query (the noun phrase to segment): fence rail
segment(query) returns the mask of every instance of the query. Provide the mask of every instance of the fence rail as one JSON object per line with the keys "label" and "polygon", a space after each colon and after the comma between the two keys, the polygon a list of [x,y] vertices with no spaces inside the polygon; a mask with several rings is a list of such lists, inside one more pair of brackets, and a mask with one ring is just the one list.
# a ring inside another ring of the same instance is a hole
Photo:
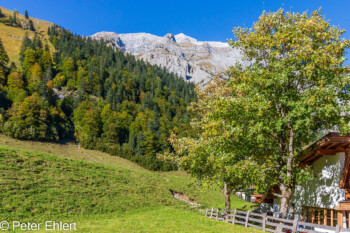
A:
{"label": "fence rail", "polygon": [[332,232],[338,233],[343,232],[350,232],[350,229],[342,227],[338,225],[334,227],[333,226],[321,225],[299,221],[298,219],[291,220],[269,216],[266,214],[259,214],[248,211],[236,210],[238,209],[226,211],[223,209],[216,209],[212,208],[206,210],[205,216],[213,219],[223,221],[234,224],[238,224],[242,225],[246,227],[250,227],[257,228],[264,231],[276,233],[285,232],[297,233],[298,232],[303,233]]}

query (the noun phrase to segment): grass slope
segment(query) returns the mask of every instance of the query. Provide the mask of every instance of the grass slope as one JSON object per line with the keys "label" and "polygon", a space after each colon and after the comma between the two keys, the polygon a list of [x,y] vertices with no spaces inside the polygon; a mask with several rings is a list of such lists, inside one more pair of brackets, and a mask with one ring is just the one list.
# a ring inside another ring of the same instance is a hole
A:
{"label": "grass slope", "polygon": [[[201,204],[200,210],[209,207],[223,207],[224,202],[221,193],[213,191],[200,191],[185,174],[176,172],[164,173],[151,172],[140,168],[132,169],[131,162],[114,164],[114,162],[100,163],[67,158],[55,155],[12,148],[5,146],[0,146],[0,218],[8,220],[35,221],[55,220],[78,221],[78,232],[110,232],[115,228],[114,232],[216,232],[220,230],[229,230],[235,232],[258,232],[229,224],[214,221],[203,217],[204,212],[191,208],[185,203],[173,198],[169,189],[183,192]],[[21,145],[32,144],[32,148],[43,149],[40,143],[24,142],[6,138],[2,135],[0,144],[6,143]],[[249,204],[233,196],[232,208],[249,208]],[[46,149],[62,153],[67,146],[58,144],[46,144]],[[114,161],[106,154],[102,154],[107,161]],[[91,157],[100,152],[89,151]],[[69,152],[65,157],[69,157]],[[118,157],[110,156],[119,159]]]}
{"label": "grass slope", "polygon": [[245,228],[241,226],[222,222],[210,219],[199,215],[189,210],[181,210],[170,207],[159,207],[161,208],[146,210],[143,212],[135,213],[128,215],[120,216],[115,218],[101,219],[80,222],[80,229],[76,232],[156,232],[202,232],[214,232],[212,233],[221,232],[253,233],[263,232],[253,228]]}
{"label": "grass slope", "polygon": [[[25,30],[21,28],[9,26],[5,22],[8,18],[9,15],[13,15],[14,12],[2,7],[0,7],[2,11],[6,18],[0,18],[0,38],[2,41],[5,49],[8,55],[11,62],[15,62],[18,67],[19,65],[19,56],[20,48],[22,44],[22,40],[27,32],[29,37],[34,37],[35,33],[44,40],[48,39],[47,34],[47,29],[52,23],[34,18],[30,17],[33,22],[36,29],[36,33],[29,30]],[[21,21],[25,20],[24,15],[20,14],[18,16],[18,20]]]}
{"label": "grass slope", "polygon": [[29,141],[25,141],[16,139],[0,134],[0,145],[4,145],[10,147],[44,153],[57,155],[68,158],[92,162],[100,164],[115,166],[137,170],[146,170],[146,169],[126,159],[120,158],[122,157],[112,156],[107,153],[102,152],[94,150],[89,150],[82,148],[78,149],[77,145],[72,142],[60,143],[41,142]]}

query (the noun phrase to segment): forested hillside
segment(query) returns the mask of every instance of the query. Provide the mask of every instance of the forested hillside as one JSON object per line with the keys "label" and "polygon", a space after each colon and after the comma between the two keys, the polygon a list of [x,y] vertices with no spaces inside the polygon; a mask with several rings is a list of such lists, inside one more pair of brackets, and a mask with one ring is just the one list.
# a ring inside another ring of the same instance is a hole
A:
{"label": "forested hillside", "polygon": [[[184,136],[190,134],[189,122],[191,117],[187,111],[187,105],[196,99],[194,89],[194,84],[187,82],[173,74],[167,73],[164,69],[136,60],[132,55],[126,55],[121,51],[116,51],[104,41],[97,41],[73,34],[69,31],[55,25],[48,28],[48,40],[44,40],[37,35],[30,37],[26,34],[19,52],[20,66],[16,66],[8,57],[3,45],[0,46],[0,130],[11,137],[29,140],[57,141],[68,138],[76,140],[81,146],[91,149],[96,149],[127,158],[153,170],[169,170],[174,169],[173,165],[167,164],[156,159],[156,153],[172,148],[167,140],[171,131]],[[11,25],[15,28],[20,26],[16,24]]]}

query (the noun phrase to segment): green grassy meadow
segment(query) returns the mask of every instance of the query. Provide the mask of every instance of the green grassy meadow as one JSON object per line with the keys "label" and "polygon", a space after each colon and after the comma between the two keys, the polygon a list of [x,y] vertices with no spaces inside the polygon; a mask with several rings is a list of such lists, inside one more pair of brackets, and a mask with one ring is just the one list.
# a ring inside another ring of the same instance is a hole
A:
{"label": "green grassy meadow", "polygon": [[[220,231],[241,232],[259,232],[255,230],[213,220],[204,217],[205,209],[213,207],[223,207],[224,201],[222,194],[218,191],[203,191],[193,183],[188,175],[183,172],[152,172],[144,169],[126,160],[97,151],[77,150],[74,144],[61,144],[20,141],[1,136],[0,141],[0,219],[10,221],[17,220],[21,221],[40,222],[50,220],[72,222],[77,222],[77,232],[216,232]],[[173,197],[169,190],[171,189],[183,193],[200,203],[200,207],[194,207]],[[232,200],[232,208],[249,209],[251,205],[234,196]],[[47,154],[48,150],[57,155]]]}
{"label": "green grassy meadow", "polygon": [[253,232],[253,233],[262,231],[252,228],[245,228],[241,226],[217,221],[207,218],[202,215],[190,210],[170,207],[158,207],[160,208],[151,209],[136,213],[133,213],[129,215],[125,215],[114,218],[100,219],[95,220],[83,221],[80,223],[82,227],[77,232],[154,232],[229,232],[240,232],[244,233]]}

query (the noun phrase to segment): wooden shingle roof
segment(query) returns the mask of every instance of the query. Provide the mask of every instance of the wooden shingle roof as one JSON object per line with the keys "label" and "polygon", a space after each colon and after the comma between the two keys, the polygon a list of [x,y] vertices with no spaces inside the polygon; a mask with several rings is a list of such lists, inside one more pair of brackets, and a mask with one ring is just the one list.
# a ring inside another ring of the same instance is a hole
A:
{"label": "wooden shingle roof", "polygon": [[305,150],[301,159],[301,164],[304,165],[310,165],[316,160],[321,157],[325,155],[334,155],[338,152],[348,152],[346,151],[350,149],[350,134],[344,135],[338,134],[340,133],[331,132],[326,135],[320,139],[310,146]]}

